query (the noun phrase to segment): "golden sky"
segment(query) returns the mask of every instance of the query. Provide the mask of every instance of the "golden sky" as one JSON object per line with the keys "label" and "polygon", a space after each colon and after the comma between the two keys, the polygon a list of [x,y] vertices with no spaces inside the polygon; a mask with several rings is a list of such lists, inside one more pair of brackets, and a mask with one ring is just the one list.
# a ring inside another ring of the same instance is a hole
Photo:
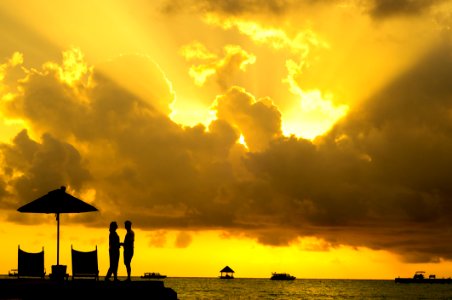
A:
{"label": "golden sky", "polygon": [[[390,278],[410,275],[420,269],[446,277],[452,276],[452,191],[451,186],[452,154],[452,3],[444,0],[339,0],[323,1],[301,0],[141,0],[59,1],[5,0],[0,2],[0,161],[0,207],[2,211],[0,237],[5,242],[0,253],[0,274],[17,267],[17,246],[33,252],[45,247],[47,270],[56,260],[56,224],[54,216],[17,213],[16,208],[62,185],[74,195],[96,206],[100,212],[61,216],[61,263],[70,265],[70,245],[87,250],[98,245],[101,275],[108,270],[108,224],[132,219],[137,237],[132,275],[155,271],[174,276],[217,276],[226,264],[236,271],[236,277],[269,277],[271,272],[289,272],[300,278]],[[122,239],[126,231],[120,225],[119,233]]]}

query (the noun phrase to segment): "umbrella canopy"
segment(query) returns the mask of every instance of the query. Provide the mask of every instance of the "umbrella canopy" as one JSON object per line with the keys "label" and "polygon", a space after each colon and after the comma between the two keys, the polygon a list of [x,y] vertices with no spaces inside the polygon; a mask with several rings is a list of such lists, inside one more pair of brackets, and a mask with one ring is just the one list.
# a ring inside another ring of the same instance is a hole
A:
{"label": "umbrella canopy", "polygon": [[49,192],[45,195],[17,209],[19,212],[28,213],[55,213],[57,222],[57,265],[59,265],[59,213],[78,213],[87,212],[98,211],[98,209],[91,205],[67,193],[66,194],[66,189],[63,185],[61,188]]}
{"label": "umbrella canopy", "polygon": [[30,213],[53,213],[57,214],[62,213],[77,213],[97,211],[97,208],[65,192],[65,188],[64,186],[59,189],[54,190],[49,192],[45,195],[23,206],[18,209],[19,212]]}

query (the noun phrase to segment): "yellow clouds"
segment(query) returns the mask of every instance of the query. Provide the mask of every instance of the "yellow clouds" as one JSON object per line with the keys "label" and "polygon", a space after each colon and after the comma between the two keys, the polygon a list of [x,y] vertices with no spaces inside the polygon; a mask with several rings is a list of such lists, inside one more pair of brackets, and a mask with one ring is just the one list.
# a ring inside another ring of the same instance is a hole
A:
{"label": "yellow clouds", "polygon": [[[216,121],[211,124],[208,133],[202,126],[184,129],[170,120],[165,112],[173,95],[165,77],[154,64],[146,64],[142,57],[121,57],[116,61],[98,67],[87,67],[87,74],[74,72],[91,78],[90,84],[77,84],[78,76],[59,76],[77,70],[77,65],[46,64],[43,69],[30,72],[25,80],[20,81],[20,91],[7,105],[7,115],[23,119],[37,138],[31,138],[25,130],[18,134],[11,145],[5,144],[2,150],[6,170],[1,182],[19,201],[25,201],[58,185],[68,185],[79,193],[94,191],[96,204],[104,211],[106,217],[116,215],[116,205],[121,204],[136,221],[145,216],[158,216],[141,223],[145,226],[160,226],[162,221],[170,226],[180,226],[181,216],[188,218],[204,218],[206,210],[211,210],[203,204],[210,198],[215,198],[217,188],[230,184],[232,177],[228,157],[230,149],[235,145],[239,135],[226,121]],[[182,199],[186,196],[197,204],[187,206]],[[144,75],[139,82],[126,83],[128,79],[135,79],[137,75]],[[148,90],[145,94],[140,89],[143,83]],[[169,213],[161,214],[162,208]],[[215,221],[222,223],[222,217]],[[192,190],[196,185],[200,189]]]}
{"label": "yellow clouds", "polygon": [[[109,39],[98,39],[89,31],[76,31],[90,42],[89,51],[74,49],[64,52],[62,61],[56,63],[50,54],[43,67],[28,64],[27,53],[2,64],[2,115],[22,121],[20,134],[1,146],[0,205],[11,207],[65,183],[80,195],[89,194],[102,213],[97,222],[104,225],[112,219],[132,219],[141,229],[186,230],[220,229],[239,232],[268,245],[287,245],[301,237],[314,236],[326,243],[312,247],[322,249],[341,244],[386,249],[420,259],[449,258],[452,252],[449,245],[450,190],[447,173],[451,169],[450,82],[451,63],[447,40],[439,47],[432,42],[435,31],[425,17],[410,19],[372,19],[355,5],[341,6],[325,1],[276,1],[274,11],[268,1],[247,1],[203,2],[199,6],[211,8],[200,15],[184,15],[182,20],[164,14],[152,19],[136,1],[127,11],[135,14],[142,34],[150,27],[149,35],[131,34],[143,48],[136,47],[121,35],[111,43],[116,31],[108,32]],[[183,114],[186,107],[214,110],[208,121],[199,112],[190,124],[176,123],[169,117],[175,112]],[[181,234],[176,243],[180,247],[191,245],[190,238]],[[166,241],[163,235],[149,238],[158,246]],[[115,23],[125,30],[134,30],[132,25]],[[438,47],[429,57],[420,54]],[[110,28],[108,21],[95,28]],[[315,143],[302,137],[316,137]]]}
{"label": "yellow clouds", "polygon": [[73,85],[81,80],[83,76],[84,76],[90,72],[89,68],[84,60],[83,54],[79,48],[75,48],[63,52],[63,58],[61,66],[55,63],[49,62],[44,65],[44,69],[55,70],[60,80],[65,83],[69,85]]}
{"label": "yellow clouds", "polygon": [[184,46],[181,50],[182,55],[189,61],[200,61],[200,63],[191,67],[190,66],[189,74],[194,80],[196,84],[202,86],[209,77],[216,75],[217,82],[222,89],[228,88],[231,84],[234,73],[238,70],[245,71],[247,65],[255,63],[256,58],[253,54],[249,54],[237,45],[227,45],[224,47],[225,57],[219,58],[215,54],[208,51],[200,42]]}
{"label": "yellow clouds", "polygon": [[303,89],[299,83],[303,81],[303,76],[305,69],[309,68],[317,50],[329,48],[328,43],[323,40],[313,31],[309,29],[300,30],[291,36],[282,28],[270,27],[261,24],[256,21],[245,20],[238,17],[220,17],[213,14],[208,14],[205,19],[208,24],[219,26],[226,30],[236,29],[242,34],[246,36],[259,45],[263,45],[279,51],[289,52],[285,62],[287,75],[282,81],[288,85],[289,92],[298,100],[297,104],[291,106],[291,111],[283,114],[284,134],[293,134],[307,138],[313,138],[324,133],[339,119],[345,115],[348,109],[347,105],[336,105],[332,95],[324,96],[325,93],[314,87],[308,90]]}
{"label": "yellow clouds", "polygon": [[6,102],[12,99],[17,91],[16,92],[17,86],[17,82],[18,78],[22,78],[24,75],[24,70],[19,68],[19,71],[13,69],[16,69],[23,64],[23,53],[15,52],[6,62],[0,65],[0,89],[1,97],[0,99]]}
{"label": "yellow clouds", "polygon": [[[82,111],[87,108],[83,103],[85,98],[84,95],[88,87],[89,71],[83,60],[83,56],[79,50],[75,49],[74,50],[65,52],[63,58],[63,63],[59,65],[51,62],[44,64],[41,70],[23,68],[25,71],[22,78],[16,78],[15,84],[19,86],[13,100],[5,103],[4,113],[8,118],[21,119],[26,123],[25,127],[31,129],[39,134],[60,123],[65,126],[57,126],[59,134],[70,135],[71,125],[75,126],[76,118],[73,110]],[[54,114],[54,110],[59,110],[58,114]],[[29,122],[32,120],[39,120],[39,122]]]}
{"label": "yellow clouds", "polygon": [[233,17],[229,18],[224,18],[211,14],[206,14],[205,21],[209,24],[219,26],[226,30],[236,28],[241,33],[247,36],[257,43],[268,45],[275,49],[280,49],[287,48],[293,53],[304,56],[309,52],[310,45],[327,47],[327,43],[323,41],[311,30],[307,29],[297,32],[293,38],[289,36],[284,29],[280,28],[271,27],[263,25],[256,21],[251,21]]}
{"label": "yellow clouds", "polygon": [[[327,132],[337,121],[344,117],[352,106],[365,100],[419,59],[438,39],[439,29],[447,26],[434,24],[433,19],[443,18],[449,10],[443,1],[399,1],[395,3],[377,0],[359,1],[267,1],[231,1],[220,3],[205,1],[184,1],[180,8],[197,12],[207,26],[222,29],[224,38],[231,40],[256,57],[255,63],[246,69],[247,80],[236,79],[233,84],[243,87],[260,97],[269,96],[281,112],[284,133],[312,139]],[[214,67],[207,65],[202,65],[193,73],[199,85],[214,74]],[[211,48],[211,39],[198,40]],[[419,18],[406,18],[419,12]],[[211,52],[199,51],[205,56]]]}
{"label": "yellow clouds", "polygon": [[237,127],[244,137],[244,142],[251,151],[261,151],[265,149],[270,142],[281,135],[281,114],[269,99],[260,99],[256,101],[252,95],[246,92],[243,88],[233,87],[224,95],[219,96],[216,100],[214,108],[217,112],[218,119],[227,121],[231,124]]}
{"label": "yellow clouds", "polygon": [[0,65],[0,81],[1,81],[5,78],[6,72],[8,68],[14,67],[23,63],[23,54],[16,51],[6,63]]}
{"label": "yellow clouds", "polygon": [[[321,135],[326,132],[341,118],[345,116],[349,108],[347,105],[335,105],[332,94],[325,95],[321,91],[316,89],[307,91],[302,89],[297,82],[296,78],[303,74],[303,69],[300,65],[290,59],[286,64],[288,71],[288,77],[284,80],[289,86],[289,91],[299,99],[299,107],[294,106],[292,111],[287,113],[285,120],[285,134],[294,134],[300,137],[302,131],[302,137],[313,139],[317,136]],[[311,125],[304,129],[297,119],[303,117],[311,120],[307,122]]]}
{"label": "yellow clouds", "polygon": [[[64,63],[27,73],[26,79],[18,81],[19,91],[7,104],[9,110],[4,113],[24,120],[30,131],[21,131],[10,143],[1,144],[2,170],[0,178],[0,205],[7,210],[5,215],[18,222],[27,222],[10,209],[60,185],[67,185],[79,195],[87,194],[102,211],[100,218],[88,220],[92,226],[101,226],[113,219],[131,219],[143,230],[185,230],[218,229],[245,234],[266,245],[288,245],[302,237],[314,236],[325,243],[305,246],[323,250],[343,244],[382,249],[404,254],[406,259],[421,261],[450,257],[448,245],[448,224],[450,188],[447,175],[451,167],[450,104],[448,100],[452,94],[448,80],[452,64],[447,46],[426,58],[422,63],[357,109],[353,110],[327,134],[314,143],[308,140],[282,134],[282,115],[273,101],[266,97],[258,98],[243,87],[233,86],[217,96],[212,106],[217,118],[208,125],[184,126],[174,123],[162,109],[173,98],[172,88],[163,84],[168,80],[155,64],[145,64],[142,58],[123,57],[104,66],[88,66],[82,76],[59,77],[59,70],[64,68]],[[140,84],[127,85],[128,74],[145,74],[143,81],[152,83],[147,93],[140,93]],[[187,247],[192,244],[189,236],[182,234],[176,239],[176,247]],[[153,245],[164,245],[166,240],[164,233],[148,237]],[[320,97],[312,105],[322,104],[320,95],[306,94],[310,97]],[[65,73],[79,68],[66,66]],[[80,84],[83,80],[90,77],[89,84]],[[239,143],[242,135],[247,148]],[[70,83],[65,78],[80,78]],[[147,67],[140,72],[139,64]]]}

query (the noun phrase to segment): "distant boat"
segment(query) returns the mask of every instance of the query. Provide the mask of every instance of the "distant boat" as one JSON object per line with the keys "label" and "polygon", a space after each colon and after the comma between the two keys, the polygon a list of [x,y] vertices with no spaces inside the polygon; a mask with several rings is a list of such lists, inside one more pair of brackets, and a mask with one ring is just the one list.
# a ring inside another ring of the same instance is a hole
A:
{"label": "distant boat", "polygon": [[436,275],[432,274],[428,276],[428,278],[425,277],[425,271],[416,271],[413,277],[411,278],[401,278],[399,277],[395,278],[395,283],[452,283],[452,278],[436,278]]}
{"label": "distant boat", "polygon": [[146,272],[148,273],[143,273],[145,274],[141,276],[141,278],[148,279],[162,279],[167,277],[167,275],[163,275],[159,273],[154,272],[150,273],[152,272]]}
{"label": "distant boat", "polygon": [[232,279],[234,278],[233,273],[235,273],[228,265],[221,270],[220,271],[220,279]]}
{"label": "distant boat", "polygon": [[11,269],[8,273],[8,275],[12,277],[16,277],[18,274],[18,270],[16,269]]}
{"label": "distant boat", "polygon": [[293,280],[297,277],[291,275],[287,273],[277,273],[273,272],[271,278],[269,279],[274,280]]}

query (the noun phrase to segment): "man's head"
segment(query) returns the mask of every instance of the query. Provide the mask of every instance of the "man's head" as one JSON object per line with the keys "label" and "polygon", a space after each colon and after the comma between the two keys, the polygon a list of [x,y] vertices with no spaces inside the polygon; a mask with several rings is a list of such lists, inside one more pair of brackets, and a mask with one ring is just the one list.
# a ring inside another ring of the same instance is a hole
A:
{"label": "man's head", "polygon": [[127,220],[128,221],[125,221],[124,225],[125,223],[125,228],[128,229],[130,229],[132,225],[131,221]]}

